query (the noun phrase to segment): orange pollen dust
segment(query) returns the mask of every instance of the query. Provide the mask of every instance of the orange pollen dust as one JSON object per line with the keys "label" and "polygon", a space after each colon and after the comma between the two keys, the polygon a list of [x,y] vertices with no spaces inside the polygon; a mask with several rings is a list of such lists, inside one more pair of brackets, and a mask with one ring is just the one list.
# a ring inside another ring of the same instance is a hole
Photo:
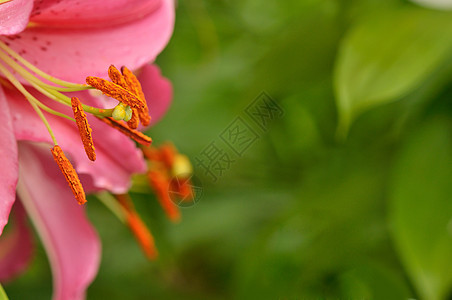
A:
{"label": "orange pollen dust", "polygon": [[135,95],[135,94],[115,83],[98,77],[89,76],[86,79],[87,84],[101,91],[106,95],[115,99],[125,104],[130,106],[132,108],[143,108],[145,104],[144,100],[141,99]]}
{"label": "orange pollen dust", "polygon": [[132,93],[140,99],[144,105],[140,108],[132,108],[132,117],[127,123],[130,128],[135,129],[138,127],[140,120],[144,127],[145,126],[149,125],[151,120],[143,91],[142,90],[140,82],[132,72],[124,66],[121,68],[122,74],[115,66],[111,65],[108,70],[108,74],[113,83],[118,85]]}
{"label": "orange pollen dust", "polygon": [[82,185],[76,172],[72,165],[65,155],[61,148],[56,144],[51,150],[53,156],[55,161],[58,165],[70,187],[77,201],[81,205],[87,202],[86,199],[85,193],[83,189]]}
{"label": "orange pollen dust", "polygon": [[129,195],[127,194],[119,194],[115,196],[118,201],[127,213],[127,224],[146,256],[150,259],[154,259],[159,255],[155,246],[154,239],[150,231],[138,214],[135,209]]}
{"label": "orange pollen dust", "polygon": [[151,144],[152,143],[152,139],[139,131],[134,129],[129,128],[125,123],[121,121],[117,121],[110,117],[107,117],[103,118],[98,118],[101,120],[105,123],[114,128],[118,130],[127,136],[134,140],[140,144],[147,146]]}
{"label": "orange pollen dust", "polygon": [[[132,88],[130,87],[125,78],[117,68],[113,65],[111,65],[108,70],[108,74],[113,83],[114,83],[133,93],[137,96],[138,96]],[[134,129],[138,128],[139,123],[139,119],[138,110],[135,108],[131,108],[132,110],[132,115],[131,120],[127,121],[128,127]]]}
{"label": "orange pollen dust", "polygon": [[127,68],[124,65],[121,69],[123,75],[128,85],[130,90],[135,93],[138,97],[142,99],[145,105],[142,109],[137,109],[140,122],[145,126],[149,125],[151,120],[143,91],[140,83],[136,76]]}
{"label": "orange pollen dust", "polygon": [[134,108],[132,108],[132,116],[130,120],[128,122],[127,120],[127,125],[132,129],[137,129],[140,121],[139,114],[138,110]]}
{"label": "orange pollen dust", "polygon": [[89,124],[85,113],[83,110],[82,105],[80,101],[77,97],[72,97],[71,100],[72,108],[76,122],[85,151],[88,157],[92,161],[96,161],[96,155],[92,137],[92,130]]}

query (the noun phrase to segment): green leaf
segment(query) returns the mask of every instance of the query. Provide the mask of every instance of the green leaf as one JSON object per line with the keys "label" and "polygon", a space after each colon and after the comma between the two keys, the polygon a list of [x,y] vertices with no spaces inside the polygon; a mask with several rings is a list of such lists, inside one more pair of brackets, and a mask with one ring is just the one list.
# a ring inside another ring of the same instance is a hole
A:
{"label": "green leaf", "polygon": [[398,252],[421,298],[435,300],[446,299],[452,288],[452,180],[452,125],[449,118],[435,118],[416,131],[405,143],[396,162],[392,187],[390,207],[390,219],[392,223],[393,235]]}
{"label": "green leaf", "polygon": [[392,269],[383,264],[367,261],[363,261],[352,269],[344,273],[340,278],[343,299],[381,299],[390,300],[409,299],[411,295],[404,281],[399,274]]}
{"label": "green leaf", "polygon": [[357,25],[349,31],[342,42],[336,62],[334,78],[335,90],[339,116],[338,134],[345,136],[352,122],[357,115],[370,108],[399,99],[419,86],[451,56],[452,46],[452,13],[430,10],[408,5],[392,11],[383,11],[371,18],[365,18],[363,22]]}
{"label": "green leaf", "polygon": [[0,300],[8,300],[8,298],[1,284],[0,285]]}

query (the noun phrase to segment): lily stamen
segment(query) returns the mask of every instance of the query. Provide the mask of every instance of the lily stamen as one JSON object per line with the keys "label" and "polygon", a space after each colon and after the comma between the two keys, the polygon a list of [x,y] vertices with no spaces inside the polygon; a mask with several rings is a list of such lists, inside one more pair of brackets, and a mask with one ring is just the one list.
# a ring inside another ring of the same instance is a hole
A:
{"label": "lily stamen", "polygon": [[44,72],[25,59],[20,55],[9,47],[3,42],[0,39],[0,48],[2,49],[19,62],[24,66],[32,71],[39,76],[45,79],[58,85],[70,88],[78,88],[78,90],[86,89],[90,89],[91,87],[81,84],[74,83],[62,80],[52,76]]}
{"label": "lily stamen", "polygon": [[[41,71],[23,58],[7,46],[7,45],[0,41],[0,48],[4,51],[0,51],[0,59],[2,60],[32,85],[37,90],[49,98],[67,106],[71,106],[71,98],[61,93],[62,92],[80,91],[83,90],[92,89],[93,88],[87,85],[75,84],[60,80]],[[97,108],[82,104],[84,110],[92,114],[99,116],[111,116],[113,109],[107,109]],[[25,66],[40,76],[56,84],[64,85],[67,87],[57,87],[45,83],[27,70],[23,66]],[[15,61],[11,57],[12,57],[23,64],[22,66]],[[9,58],[8,54],[12,56]]]}
{"label": "lily stamen", "polygon": [[169,178],[162,172],[154,170],[150,170],[148,173],[148,177],[150,184],[154,191],[161,205],[167,216],[171,221],[176,223],[180,221],[181,217],[180,212],[178,208],[173,202],[169,195],[170,182],[170,178]]}
{"label": "lily stamen", "polygon": [[141,109],[137,109],[139,119],[143,126],[147,126],[149,125],[151,120],[143,91],[142,90],[141,85],[139,81],[136,77],[129,69],[124,66],[121,69],[123,75],[129,87],[138,97],[142,99],[145,105]]}
{"label": "lily stamen", "polygon": [[138,214],[129,195],[127,194],[116,194],[115,197],[127,213],[126,222],[128,226],[147,258],[153,260],[159,255],[155,246],[154,239],[150,231],[146,225]]}
{"label": "lily stamen", "polygon": [[113,195],[107,192],[103,192],[96,194],[96,197],[120,220],[122,224],[126,225],[134,236],[138,244],[148,259],[154,259],[159,255],[155,245],[154,239],[151,232],[137,212],[133,204],[131,197],[127,194],[119,194]]}
{"label": "lily stamen", "polygon": [[72,97],[71,101],[72,103],[72,107],[81,138],[86,153],[88,157],[91,161],[95,161],[96,159],[95,149],[93,143],[92,135],[91,134],[92,130],[88,123],[87,117],[82,108],[80,101],[77,97]]}
{"label": "lily stamen", "polygon": [[[149,125],[151,119],[143,92],[142,91],[141,85],[135,75],[125,67],[121,67],[121,73],[115,66],[111,65],[108,70],[108,74],[111,82],[98,77],[87,77],[86,81],[88,84],[101,91],[106,95],[116,99],[132,109],[131,117],[124,119],[127,123],[129,128],[133,129],[137,129],[140,122],[145,126]],[[114,116],[115,120],[119,120],[119,118]]]}
{"label": "lily stamen", "polygon": [[66,157],[64,153],[61,148],[57,144],[50,150],[54,158],[70,187],[78,203],[81,205],[87,202],[84,190],[77,174],[75,170],[70,162]]}
{"label": "lily stamen", "polygon": [[[23,85],[16,79],[14,77],[11,72],[9,72],[3,65],[1,72],[9,79],[8,84],[13,84],[8,86],[12,87],[10,88],[14,87],[22,93],[27,100],[32,102],[38,106],[40,108],[45,111],[49,113],[57,116],[62,117],[75,122],[75,119],[72,118],[62,113],[56,111],[50,108],[42,103],[27,91]],[[4,85],[4,82],[1,82],[2,85]]]}
{"label": "lily stamen", "polygon": [[125,89],[128,89],[129,87],[124,77],[121,73],[114,65],[110,65],[108,72],[109,77],[112,81],[114,83],[118,85],[119,85]]}
{"label": "lily stamen", "polygon": [[56,139],[53,133],[47,120],[40,109],[41,104],[47,109],[51,110],[51,109],[47,107],[40,102],[24,88],[24,87],[13,75],[4,65],[0,64],[0,72],[4,74],[4,75],[11,83],[14,86],[20,91],[29,102],[30,104],[36,112],[43,122],[47,129],[52,139],[54,144],[57,145]]}
{"label": "lily stamen", "polygon": [[75,197],[79,204],[84,204],[86,201],[86,197],[84,191],[77,174],[71,163],[69,161],[64,154],[62,150],[58,145],[54,134],[47,120],[43,114],[39,107],[40,102],[27,91],[14,77],[1,63],[0,66],[0,72],[4,74],[7,79],[22,93],[36,112],[43,122],[49,133],[55,146],[51,150],[54,159],[58,165],[70,187]]}
{"label": "lily stamen", "polygon": [[[75,170],[58,145],[56,138],[42,110],[54,115],[76,122],[85,151],[89,159],[94,161],[96,157],[92,136],[85,112],[89,113],[143,145],[151,145],[152,139],[136,130],[139,120],[144,124],[148,124],[146,120],[150,119],[145,99],[137,78],[126,67],[122,68],[122,74],[112,65],[109,70],[109,75],[113,82],[96,77],[87,77],[86,82],[91,85],[73,83],[58,79],[40,70],[19,55],[4,42],[0,40],[0,60],[8,65],[10,69],[0,63],[0,72],[7,80],[5,86],[14,87],[25,97],[36,112],[49,132],[54,145],[51,151],[79,204],[86,203],[85,193]],[[63,92],[88,90],[96,87],[107,95],[116,99],[121,102],[114,108],[107,109],[93,107],[82,103],[78,98],[66,96]],[[54,110],[44,104],[29,92],[10,70],[14,71],[38,92],[52,100],[72,108],[75,118]],[[125,120],[130,126],[123,122],[115,120],[112,116],[119,120]],[[46,80],[56,85],[48,84],[42,80]]]}
{"label": "lily stamen", "polygon": [[152,143],[152,139],[139,131],[129,128],[126,124],[109,117],[105,117],[107,118],[98,118],[108,125],[118,130],[138,143],[147,146],[151,144]]}
{"label": "lily stamen", "polygon": [[[0,58],[19,74],[25,79],[31,83],[34,83],[47,89],[51,89],[60,91],[65,92],[77,91],[91,89],[91,87],[86,85],[79,85],[71,87],[63,87],[55,86],[45,83],[30,72],[13,59],[3,50],[0,49],[0,54]],[[0,47],[1,49],[1,40],[0,42]]]}
{"label": "lily stamen", "polygon": [[142,147],[143,154],[147,158],[149,169],[147,174],[149,185],[154,191],[159,202],[171,221],[176,222],[180,221],[180,211],[175,203],[190,202],[194,200],[195,194],[190,180],[193,170],[189,159],[184,155],[179,153],[172,143],[166,143],[158,148],[154,147]]}
{"label": "lily stamen", "polygon": [[132,213],[128,215],[128,225],[131,231],[134,235],[137,241],[141,247],[147,258],[151,260],[155,259],[158,255],[157,249],[156,249],[153,237],[147,226],[143,222],[139,216]]}
{"label": "lily stamen", "polygon": [[86,82],[93,87],[101,91],[106,95],[115,99],[133,108],[140,108],[144,106],[144,102],[135,95],[126,89],[117,84],[104,79],[97,77],[89,76],[86,78]]}

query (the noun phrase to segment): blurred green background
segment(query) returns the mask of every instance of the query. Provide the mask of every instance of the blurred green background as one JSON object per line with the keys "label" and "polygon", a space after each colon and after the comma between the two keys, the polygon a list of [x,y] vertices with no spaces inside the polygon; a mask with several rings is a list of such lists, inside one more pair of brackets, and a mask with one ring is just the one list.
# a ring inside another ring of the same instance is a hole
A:
{"label": "blurred green background", "polygon": [[[182,222],[176,225],[169,222],[153,196],[140,193],[132,194],[140,213],[153,232],[160,254],[158,261],[148,263],[127,229],[95,198],[91,200],[87,211],[103,242],[103,259],[98,276],[88,291],[88,299],[427,299],[435,300],[452,299],[452,12],[428,9],[403,0],[199,0],[179,1],[174,36],[156,62],[174,85],[174,102],[166,117],[149,132],[156,144],[169,140],[190,157],[203,188],[202,196],[196,205],[182,209]],[[219,136],[239,116],[259,135],[258,139],[214,181],[194,159],[212,142],[234,156]],[[31,267],[24,275],[5,287],[10,299],[49,299],[51,294],[51,276],[44,250],[40,246]],[[244,110],[265,90],[285,113],[270,120],[264,131],[256,125]]]}

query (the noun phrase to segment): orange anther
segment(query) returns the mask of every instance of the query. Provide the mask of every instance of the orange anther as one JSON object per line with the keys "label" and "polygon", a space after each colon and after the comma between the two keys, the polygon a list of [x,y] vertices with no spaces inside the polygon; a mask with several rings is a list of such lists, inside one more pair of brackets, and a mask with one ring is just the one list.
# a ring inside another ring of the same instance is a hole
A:
{"label": "orange anther", "polygon": [[145,102],[133,93],[117,84],[98,77],[90,76],[86,78],[86,82],[93,87],[101,91],[106,95],[115,99],[133,108],[142,108],[145,106]]}
{"label": "orange anther", "polygon": [[85,151],[88,157],[92,161],[96,161],[96,155],[91,132],[93,132],[89,125],[85,112],[83,110],[82,105],[80,101],[77,97],[72,97],[71,100],[72,107],[74,114],[76,122]]}
{"label": "orange anther", "polygon": [[143,91],[141,85],[139,81],[136,77],[129,69],[124,66],[121,69],[123,76],[129,87],[129,90],[133,92],[136,95],[143,100],[144,104],[142,108],[137,110],[138,112],[139,118],[144,127],[145,126],[149,125],[151,120]]}
{"label": "orange anther", "polygon": [[158,253],[156,249],[153,237],[150,231],[138,214],[135,209],[132,200],[128,194],[116,194],[115,197],[127,213],[127,224],[132,233],[134,234],[135,238],[145,254],[149,259],[154,259],[157,257]]}
{"label": "orange anther", "polygon": [[121,121],[117,121],[110,117],[107,117],[103,118],[98,118],[110,126],[118,130],[124,134],[131,138],[140,144],[147,146],[151,144],[152,143],[152,139],[139,131],[129,128],[126,123],[125,123]]}
{"label": "orange anther", "polygon": [[76,199],[80,205],[86,203],[86,197],[82,185],[76,172],[72,165],[65,155],[61,148],[57,144],[51,150],[55,161],[58,165],[70,187]]}
{"label": "orange anther", "polygon": [[[130,73],[126,73],[127,77],[120,72],[115,66],[111,65],[108,71],[109,76],[113,83],[114,83],[133,93],[144,102],[143,110],[147,111],[148,110],[144,96],[141,90],[141,85],[137,89],[136,83],[139,85],[138,81],[134,75],[124,67],[122,67]],[[133,129],[137,129],[140,121],[140,110],[136,108],[132,108],[132,115],[131,119],[127,122],[128,126]],[[132,76],[137,80],[131,81],[130,76]],[[144,126],[149,125],[147,124],[143,124]]]}
{"label": "orange anther", "polygon": [[174,222],[179,222],[181,217],[180,212],[178,208],[172,201],[169,195],[170,184],[169,180],[165,175],[160,172],[156,171],[149,171],[148,176],[150,184],[154,190],[161,205],[170,220]]}
{"label": "orange anther", "polygon": [[139,114],[137,109],[133,108],[132,109],[132,115],[131,119],[127,122],[128,126],[133,129],[137,129],[139,124],[140,119]]}
{"label": "orange anther", "polygon": [[158,255],[157,249],[156,249],[153,237],[151,233],[147,227],[141,219],[136,213],[130,213],[127,218],[128,225],[131,231],[134,235],[138,243],[145,254],[150,260],[155,259]]}
{"label": "orange anther", "polygon": [[129,87],[124,77],[118,69],[113,65],[111,65],[108,70],[108,74],[112,82],[130,91],[129,88]]}

